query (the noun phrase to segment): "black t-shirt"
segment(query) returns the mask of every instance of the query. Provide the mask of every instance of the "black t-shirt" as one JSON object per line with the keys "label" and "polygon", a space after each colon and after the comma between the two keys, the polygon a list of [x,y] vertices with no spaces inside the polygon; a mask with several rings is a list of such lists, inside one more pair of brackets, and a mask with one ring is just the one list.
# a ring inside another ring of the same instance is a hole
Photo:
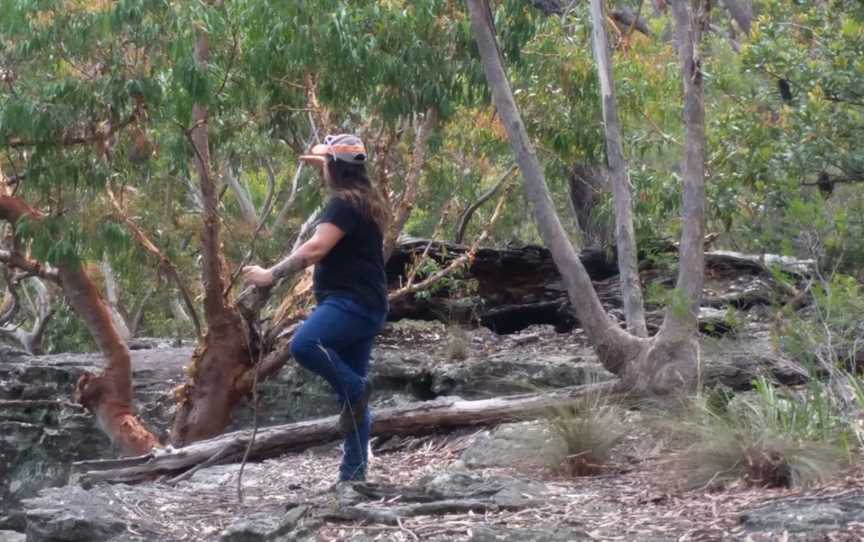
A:
{"label": "black t-shirt", "polygon": [[372,309],[387,309],[386,279],[383,256],[383,235],[373,220],[364,217],[347,202],[337,197],[331,197],[320,218],[320,223],[331,223],[346,233],[322,260],[317,263],[314,269],[314,293],[319,304],[330,295],[343,295]]}

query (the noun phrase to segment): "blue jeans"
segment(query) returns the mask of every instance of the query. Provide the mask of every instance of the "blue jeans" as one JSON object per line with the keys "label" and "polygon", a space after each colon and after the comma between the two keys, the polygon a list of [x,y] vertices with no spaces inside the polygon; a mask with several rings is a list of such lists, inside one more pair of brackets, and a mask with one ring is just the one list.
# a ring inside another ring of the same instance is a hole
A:
{"label": "blue jeans", "polygon": [[[383,326],[386,315],[386,309],[371,309],[346,297],[330,296],[323,301],[296,332],[291,342],[291,353],[300,365],[324,378],[336,392],[340,403],[355,403],[363,394],[374,337],[378,334]],[[363,421],[354,431],[345,437],[343,458],[339,476],[340,480],[365,480],[368,458],[368,444],[371,425],[371,415],[368,408],[363,416]]]}

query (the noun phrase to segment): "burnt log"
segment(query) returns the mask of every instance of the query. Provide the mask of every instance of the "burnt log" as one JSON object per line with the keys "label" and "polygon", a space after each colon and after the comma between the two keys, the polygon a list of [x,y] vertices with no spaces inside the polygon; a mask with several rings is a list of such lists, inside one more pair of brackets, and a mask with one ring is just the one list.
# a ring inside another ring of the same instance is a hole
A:
{"label": "burnt log", "polygon": [[[548,250],[540,245],[498,248],[481,248],[466,269],[424,292],[407,295],[391,303],[389,320],[406,318],[485,326],[499,333],[514,333],[534,324],[551,324],[560,332],[567,332],[579,326],[560,275]],[[789,274],[793,283],[801,282],[810,274],[813,261],[769,255],[750,255],[724,251],[710,251],[705,254],[706,278],[701,305],[706,308],[747,310],[759,306],[768,306],[794,295],[787,284],[778,284],[770,269],[777,267]],[[613,317],[623,319],[615,250],[585,249],[580,257],[604,306]],[[403,284],[412,266],[429,245],[430,240],[412,239],[399,244],[386,266],[390,290]],[[675,269],[652,264],[643,256],[640,272],[643,287],[651,283],[671,288],[675,282]],[[428,256],[441,268],[466,252],[467,246],[432,240]],[[671,260],[676,257],[674,245],[661,248]]]}

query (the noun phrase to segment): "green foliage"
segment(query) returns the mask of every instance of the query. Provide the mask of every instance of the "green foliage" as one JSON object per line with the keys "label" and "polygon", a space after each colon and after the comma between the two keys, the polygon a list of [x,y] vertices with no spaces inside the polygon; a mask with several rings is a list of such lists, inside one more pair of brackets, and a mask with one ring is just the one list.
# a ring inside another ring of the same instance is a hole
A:
{"label": "green foliage", "polygon": [[43,344],[45,352],[51,354],[70,352],[93,352],[98,350],[94,340],[81,320],[72,310],[65,301],[59,301],[56,311],[52,318],[51,322],[46,329]]}
{"label": "green foliage", "polygon": [[836,273],[828,282],[812,285],[813,305],[807,313],[791,315],[783,327],[781,339],[785,350],[815,370],[831,372],[857,364],[864,349],[864,321],[861,316],[864,312],[864,287],[852,277]]}
{"label": "green foliage", "polygon": [[[359,131],[371,146],[386,134],[395,134],[390,188],[399,195],[410,160],[418,116],[434,106],[442,118],[431,140],[418,201],[406,233],[431,235],[447,201],[456,209],[443,226],[450,233],[460,213],[512,166],[512,153],[489,96],[463,3],[437,0],[283,2],[240,0],[219,5],[151,0],[124,0],[115,2],[0,0],[0,70],[13,76],[0,83],[0,161],[5,172],[25,178],[17,193],[49,216],[39,224],[20,224],[17,234],[37,258],[51,262],[112,260],[130,299],[138,299],[142,289],[160,287],[158,273],[143,273],[149,260],[111,219],[102,191],[110,182],[133,218],[180,270],[195,295],[201,294],[198,273],[200,214],[189,137],[194,102],[208,106],[211,164],[215,177],[231,166],[260,207],[270,190],[270,170],[283,203],[300,153],[312,136],[305,84],[311,79],[337,130]],[[707,34],[703,49],[707,85],[709,228],[723,230],[735,248],[810,255],[817,237],[820,265],[860,278],[864,253],[864,199],[853,184],[864,170],[861,146],[864,75],[864,10],[853,0],[836,1],[828,11],[790,0],[768,0],[762,4],[751,36],[743,38],[739,55],[722,32]],[[493,2],[495,24],[514,93],[546,173],[556,208],[570,225],[569,183],[574,164],[594,166],[605,163],[602,118],[587,3],[576,3],[567,17],[546,17],[528,1]],[[680,234],[681,82],[676,52],[668,40],[612,33],[615,84],[634,196],[636,234],[643,247]],[[321,201],[317,177],[303,175],[297,201],[283,225],[266,224],[256,245],[256,260],[274,262],[292,242],[295,229]],[[523,193],[515,190],[493,234],[497,241],[540,242]],[[230,190],[221,199],[225,254],[232,265],[245,257],[252,235]],[[210,61],[198,66],[192,56],[201,32],[209,35]],[[491,203],[479,208],[465,239],[475,236],[491,211]],[[673,30],[668,16],[648,17],[656,37]],[[592,216],[612,224],[611,200],[606,194]],[[169,322],[162,299],[149,305],[149,321]],[[824,198],[816,187],[825,174],[834,193]],[[788,81],[792,99],[781,99],[777,91],[778,80]],[[471,291],[456,280],[447,290]],[[121,125],[123,129],[99,143],[105,134]]]}
{"label": "green foliage", "polygon": [[[748,248],[776,251],[783,248],[801,250],[788,241],[797,233],[787,224],[801,210],[794,208],[795,201],[831,209],[827,215],[860,206],[842,184],[862,181],[864,157],[858,143],[864,133],[864,101],[861,90],[864,86],[864,13],[859,2],[835,2],[830,10],[816,10],[791,0],[773,0],[760,4],[760,14],[749,41],[745,42],[740,55],[717,64],[717,85],[725,96],[710,107],[710,167],[714,182],[709,184],[709,199],[714,217]],[[825,200],[813,198],[818,187]]]}

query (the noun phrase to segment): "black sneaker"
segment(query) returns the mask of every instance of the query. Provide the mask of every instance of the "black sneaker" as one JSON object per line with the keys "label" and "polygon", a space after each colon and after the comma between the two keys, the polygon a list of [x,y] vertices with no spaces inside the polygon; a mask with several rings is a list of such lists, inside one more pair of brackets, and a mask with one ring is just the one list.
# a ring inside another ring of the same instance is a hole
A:
{"label": "black sneaker", "polygon": [[352,433],[362,424],[364,414],[368,405],[368,402],[371,395],[372,387],[369,380],[364,380],[364,389],[362,395],[357,401],[353,403],[346,401],[343,406],[339,420],[339,427],[340,433],[344,436]]}

